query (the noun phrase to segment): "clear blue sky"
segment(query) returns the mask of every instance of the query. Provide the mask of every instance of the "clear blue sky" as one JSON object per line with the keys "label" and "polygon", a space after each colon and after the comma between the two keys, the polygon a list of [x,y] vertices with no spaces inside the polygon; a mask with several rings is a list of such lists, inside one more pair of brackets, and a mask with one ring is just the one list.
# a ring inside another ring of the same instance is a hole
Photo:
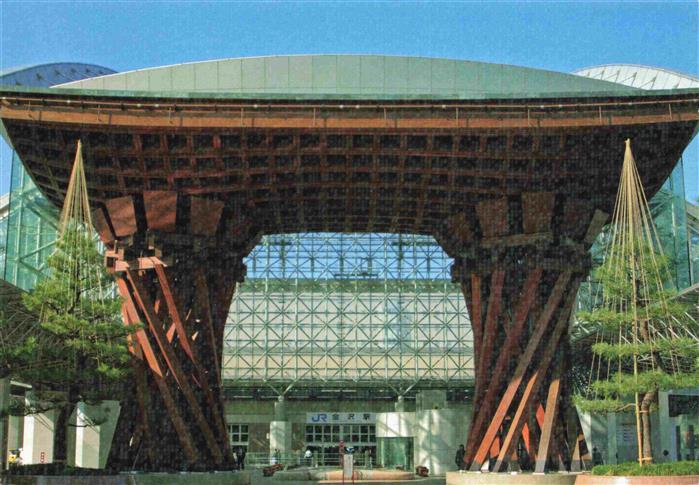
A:
{"label": "clear blue sky", "polygon": [[[322,53],[358,53],[433,56],[513,64],[568,72],[583,67],[606,63],[634,63],[664,67],[697,75],[699,44],[697,2],[588,2],[572,3],[528,2],[442,3],[432,2],[356,3],[334,2],[275,3],[189,2],[41,2],[0,0],[0,69],[41,62],[70,61],[94,63],[120,71],[185,62],[230,57],[282,54]],[[697,143],[690,150],[686,176],[692,200],[699,196],[699,173],[697,169]],[[10,150],[3,146],[0,150],[0,194],[9,189]]]}

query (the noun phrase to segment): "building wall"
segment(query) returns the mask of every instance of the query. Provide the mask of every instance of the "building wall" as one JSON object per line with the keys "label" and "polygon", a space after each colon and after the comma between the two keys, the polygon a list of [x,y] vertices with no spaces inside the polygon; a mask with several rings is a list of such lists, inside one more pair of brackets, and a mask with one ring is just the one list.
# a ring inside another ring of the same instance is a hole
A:
{"label": "building wall", "polygon": [[[23,430],[22,450],[21,457],[23,464],[41,464],[53,462],[55,425],[58,417],[58,412],[55,408],[44,412],[35,414],[31,414],[24,417]],[[32,393],[29,392],[26,399],[28,404],[34,399]]]}
{"label": "building wall", "polygon": [[[663,462],[688,459],[693,460],[699,459],[699,397],[699,390],[688,389],[678,391],[660,392],[656,412],[651,413],[651,438],[653,458],[655,462]],[[630,412],[618,413],[579,413],[588,448],[592,452],[594,448],[599,452],[605,464],[611,464],[636,461],[638,457],[635,414],[631,408]],[[688,411],[674,414],[670,405],[673,397],[685,397],[687,402],[695,401],[694,405],[688,406]]]}
{"label": "building wall", "polygon": [[[379,413],[393,411],[395,405],[393,401],[335,401],[331,400],[323,401],[289,401],[285,402],[285,413],[284,420],[291,423],[291,451],[302,450],[306,445],[305,432],[307,417],[307,413]],[[270,422],[278,420],[275,416],[275,401],[235,400],[228,400],[225,404],[226,423],[231,424],[247,424],[249,428],[249,452],[258,453],[266,453],[270,451]],[[414,403],[407,403],[408,408],[414,408]]]}
{"label": "building wall", "polygon": [[[354,401],[285,401],[283,416],[275,412],[275,401],[249,401],[235,400],[226,402],[226,421],[230,424],[244,424],[248,426],[249,436],[248,453],[272,455],[275,449],[296,454],[306,449],[305,429],[307,425],[307,413],[354,413],[358,415],[371,412],[375,418],[375,440],[370,446],[376,446],[384,438],[409,438],[412,444],[407,448],[413,454],[402,463],[427,466],[433,474],[441,475],[456,468],[454,457],[459,444],[465,444],[472,412],[470,403],[447,402],[445,390],[418,392],[416,401],[405,401],[403,411],[395,411],[396,401]],[[289,449],[284,449],[270,440],[271,434],[281,427],[281,423],[287,423],[291,433]],[[328,447],[339,445],[339,441],[328,443]]]}

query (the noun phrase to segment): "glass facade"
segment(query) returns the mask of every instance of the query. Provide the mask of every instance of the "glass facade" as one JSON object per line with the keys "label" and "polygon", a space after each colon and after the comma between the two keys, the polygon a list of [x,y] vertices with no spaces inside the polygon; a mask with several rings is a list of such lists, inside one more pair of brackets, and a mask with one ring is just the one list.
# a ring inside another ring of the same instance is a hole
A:
{"label": "glass facade", "polygon": [[[8,227],[9,211],[5,212],[3,208],[5,201],[0,195],[0,277],[4,276],[5,265],[6,257],[7,231]],[[9,202],[9,195],[8,200]]]}
{"label": "glass facade", "polygon": [[236,447],[243,446],[247,448],[249,444],[249,424],[228,424],[227,426],[229,438],[229,442],[231,446]]}
{"label": "glass facade", "polygon": [[694,283],[690,262],[690,253],[685,195],[683,161],[680,160],[658,193],[650,200],[649,204],[656,228],[664,253],[668,258],[674,284],[677,289],[683,289]]}
{"label": "glass facade", "polygon": [[378,438],[377,449],[377,464],[386,469],[394,469],[398,468],[406,470],[413,470],[413,438],[409,437],[403,437],[383,438]]}
{"label": "glass facade", "polygon": [[472,342],[466,306],[459,286],[451,283],[449,273],[452,261],[431,237],[382,234],[351,234],[317,233],[265,237],[247,258],[248,276],[238,288],[230,309],[224,344],[224,377],[228,384],[258,382],[295,383],[309,381],[329,383],[403,383],[409,385],[420,380],[445,383],[470,382],[473,377]]}
{"label": "glass facade", "polygon": [[693,284],[699,283],[699,209],[697,206],[688,204],[688,210],[687,214],[688,220],[688,232],[690,255],[690,260],[692,279]]}
{"label": "glass facade", "polygon": [[328,446],[336,446],[341,440],[344,441],[346,446],[376,446],[376,426],[373,424],[323,424],[321,425],[306,425],[305,430],[305,445],[321,447]]}
{"label": "glass facade", "polygon": [[18,156],[13,152],[9,207],[9,212],[6,223],[5,246],[5,260],[2,275],[3,279],[22,289],[27,290],[33,289],[38,280],[46,275],[46,260],[53,250],[57,234],[58,210],[40,192],[24,168]]}

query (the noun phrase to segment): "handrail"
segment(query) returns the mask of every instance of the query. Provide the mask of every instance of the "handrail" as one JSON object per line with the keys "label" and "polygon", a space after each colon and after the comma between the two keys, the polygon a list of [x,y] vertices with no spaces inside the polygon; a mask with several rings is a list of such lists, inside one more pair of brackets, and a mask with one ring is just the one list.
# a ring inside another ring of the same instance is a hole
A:
{"label": "handrail", "polygon": [[[262,452],[247,452],[245,458],[245,467],[261,467],[278,464],[295,467],[297,466],[320,467],[331,466],[336,467],[340,466],[340,453],[325,453],[321,451],[315,451],[310,459],[304,458],[304,452],[299,451],[291,452],[279,452],[278,454]],[[369,468],[375,467],[375,460],[370,453],[359,452],[351,455],[344,455],[346,460],[350,456],[354,461],[355,466]]]}
{"label": "handrail", "polygon": [[279,109],[295,110],[302,109],[314,109],[348,111],[366,109],[374,110],[379,109],[393,110],[412,109],[436,109],[440,110],[455,109],[488,109],[492,110],[513,109],[528,111],[533,110],[551,110],[610,107],[659,106],[699,103],[699,96],[649,100],[639,99],[628,100],[629,96],[624,96],[625,100],[608,101],[562,102],[552,99],[538,99],[522,103],[500,103],[495,100],[488,103],[445,100],[439,102],[411,103],[395,103],[342,101],[317,103],[301,101],[294,103],[285,102],[279,103],[272,100],[260,100],[255,102],[230,100],[225,102],[213,99],[208,103],[199,103],[186,100],[172,101],[152,101],[148,100],[128,101],[97,99],[85,99],[83,95],[55,95],[48,93],[51,97],[13,95],[0,90],[0,101],[6,106],[13,103],[39,107],[55,106],[105,109],[110,108],[122,111],[127,109],[144,110],[173,110],[179,114],[186,108],[218,111],[228,109],[234,110],[247,109],[256,110]]}

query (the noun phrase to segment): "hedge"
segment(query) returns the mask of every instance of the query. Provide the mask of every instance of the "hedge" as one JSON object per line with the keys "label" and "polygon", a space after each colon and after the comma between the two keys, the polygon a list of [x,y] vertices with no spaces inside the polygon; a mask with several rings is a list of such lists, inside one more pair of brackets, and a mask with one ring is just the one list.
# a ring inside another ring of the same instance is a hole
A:
{"label": "hedge", "polygon": [[619,476],[662,476],[685,475],[699,475],[699,461],[681,461],[675,462],[647,464],[642,466],[635,462],[624,463],[615,465],[598,465],[592,468],[592,475]]}

